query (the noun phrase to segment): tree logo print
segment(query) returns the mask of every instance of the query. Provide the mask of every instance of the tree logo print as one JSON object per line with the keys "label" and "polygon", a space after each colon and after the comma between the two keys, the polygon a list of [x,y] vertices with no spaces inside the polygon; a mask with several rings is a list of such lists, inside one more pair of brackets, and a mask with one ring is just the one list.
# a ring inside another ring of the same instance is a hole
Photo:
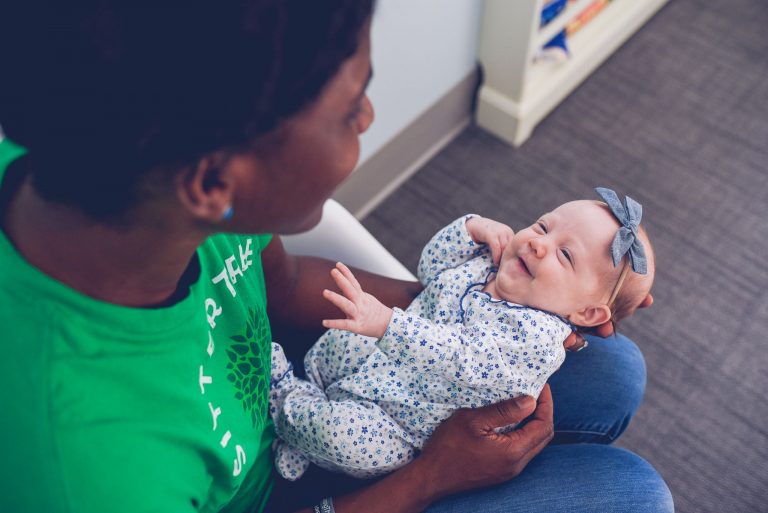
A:
{"label": "tree logo print", "polygon": [[269,384],[271,359],[271,334],[269,324],[261,307],[257,306],[248,309],[248,315],[242,333],[229,337],[234,342],[225,350],[229,360],[226,367],[229,371],[227,378],[236,388],[235,398],[241,401],[245,413],[250,412],[252,424],[254,428],[264,423],[266,419],[266,400]]}

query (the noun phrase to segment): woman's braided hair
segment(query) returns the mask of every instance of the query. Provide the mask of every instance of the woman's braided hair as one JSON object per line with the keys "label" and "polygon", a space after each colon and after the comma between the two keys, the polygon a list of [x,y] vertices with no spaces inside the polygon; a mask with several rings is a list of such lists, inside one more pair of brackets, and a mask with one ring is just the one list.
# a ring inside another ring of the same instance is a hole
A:
{"label": "woman's braided hair", "polygon": [[360,31],[372,13],[374,0],[263,0],[184,3],[182,8],[159,3],[143,8],[139,2],[101,1],[78,3],[16,1],[0,15],[0,46],[3,50],[0,78],[0,123],[9,137],[27,148],[34,186],[45,199],[75,206],[95,219],[117,218],[140,199],[141,184],[150,171],[187,166],[211,151],[242,146],[275,129],[280,123],[313,102],[344,60],[356,52]]}

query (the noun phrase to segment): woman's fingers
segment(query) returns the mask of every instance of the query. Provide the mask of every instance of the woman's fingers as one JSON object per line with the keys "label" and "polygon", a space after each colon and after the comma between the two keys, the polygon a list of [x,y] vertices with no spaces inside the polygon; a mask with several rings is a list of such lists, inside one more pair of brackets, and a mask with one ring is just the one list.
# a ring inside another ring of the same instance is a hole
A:
{"label": "woman's fingers", "polygon": [[[517,476],[531,459],[548,444],[554,434],[552,400],[550,391],[547,385],[541,393],[537,402],[530,397],[520,397],[476,409],[460,409],[436,429],[432,437],[426,444],[420,457],[432,477],[444,487],[443,491],[452,493],[504,481]],[[532,419],[521,428],[508,432],[499,432],[498,428],[517,424],[533,413]]]}
{"label": "woman's fingers", "polygon": [[354,303],[345,297],[335,292],[325,289],[323,293],[324,298],[328,300],[343,312],[348,317],[353,318],[357,313],[357,308]]}
{"label": "woman's fingers", "polygon": [[518,447],[525,448],[521,458],[524,466],[550,442],[554,434],[553,417],[553,402],[550,388],[547,383],[542,391],[537,401],[537,405],[532,418],[527,424],[520,429],[512,432],[508,435]]}
{"label": "woman's fingers", "polygon": [[597,326],[595,329],[597,335],[603,338],[611,337],[614,333],[614,325],[611,319],[602,324]]}
{"label": "woman's fingers", "polygon": [[566,338],[563,343],[564,347],[567,351],[573,352],[577,352],[587,346],[587,342],[582,335],[574,331],[573,330]]}

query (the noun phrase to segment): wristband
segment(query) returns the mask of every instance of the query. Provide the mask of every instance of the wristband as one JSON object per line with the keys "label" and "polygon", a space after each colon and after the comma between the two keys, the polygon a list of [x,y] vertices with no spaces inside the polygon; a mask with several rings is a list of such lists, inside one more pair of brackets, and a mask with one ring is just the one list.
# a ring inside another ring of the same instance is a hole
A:
{"label": "wristband", "polygon": [[320,504],[313,507],[313,513],[335,513],[333,505],[332,497],[328,497],[321,500]]}

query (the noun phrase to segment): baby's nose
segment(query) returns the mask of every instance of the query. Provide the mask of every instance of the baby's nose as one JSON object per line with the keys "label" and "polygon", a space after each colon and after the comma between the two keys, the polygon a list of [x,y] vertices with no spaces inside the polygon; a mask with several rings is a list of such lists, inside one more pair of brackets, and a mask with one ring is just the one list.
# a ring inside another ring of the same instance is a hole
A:
{"label": "baby's nose", "polygon": [[529,241],[529,245],[536,256],[540,258],[546,255],[546,243],[540,238],[534,238]]}

